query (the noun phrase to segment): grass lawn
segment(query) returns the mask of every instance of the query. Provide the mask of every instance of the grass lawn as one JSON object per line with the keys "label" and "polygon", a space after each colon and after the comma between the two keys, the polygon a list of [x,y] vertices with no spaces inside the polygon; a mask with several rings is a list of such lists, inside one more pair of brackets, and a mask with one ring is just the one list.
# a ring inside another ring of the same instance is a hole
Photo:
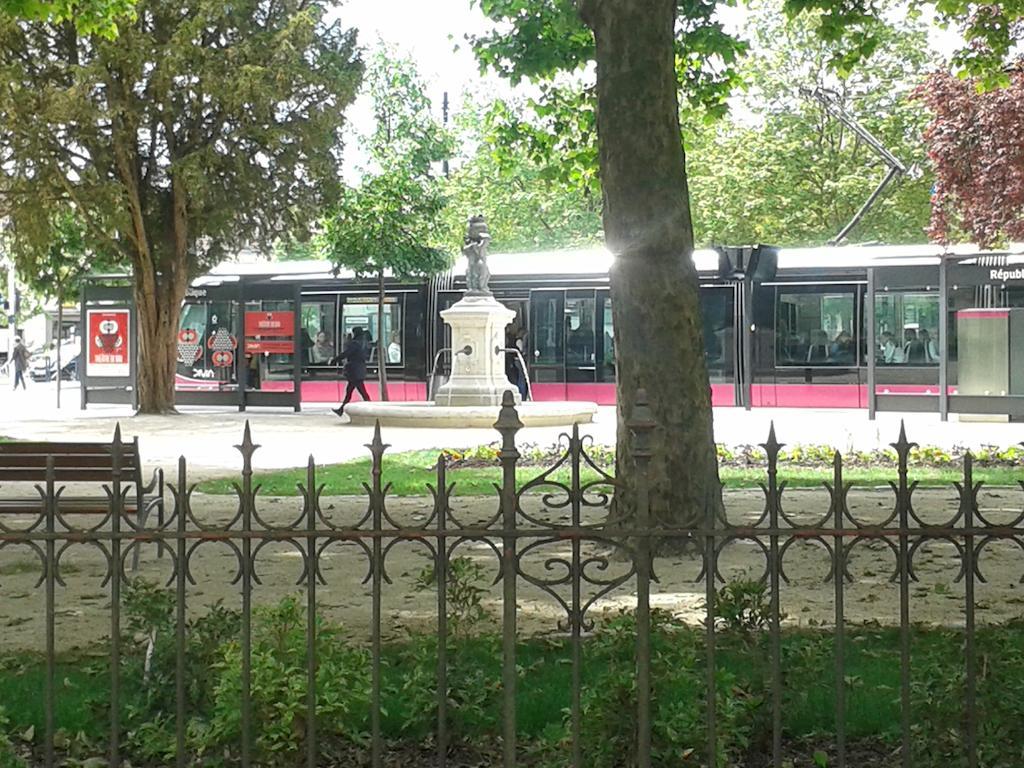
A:
{"label": "grass lawn", "polygon": [[[394,496],[429,496],[427,484],[436,482],[435,466],[439,451],[412,451],[385,455],[383,480],[392,485],[390,494]],[[370,481],[371,462],[368,458],[338,464],[317,466],[317,482],[326,485],[325,495],[363,495],[363,484]],[[495,493],[494,484],[501,482],[501,468],[488,466],[448,469],[448,480],[455,483],[455,494],[466,496],[491,495]],[[255,473],[254,482],[262,486],[261,494],[273,496],[298,496],[297,484],[306,482],[306,468]],[[812,467],[780,463],[780,480],[785,479],[790,487],[817,487],[832,479],[832,469],[826,466]],[[870,487],[885,486],[897,477],[895,467],[853,467],[844,470],[844,479],[855,484]],[[766,479],[764,469],[723,466],[719,472],[727,488],[755,488]],[[974,467],[974,479],[991,486],[1016,486],[1024,474],[1019,467]],[[958,468],[912,467],[910,477],[924,487],[947,486],[963,476]],[[231,494],[238,475],[219,479],[212,479],[199,484],[199,491],[210,494]],[[540,474],[544,469],[537,467],[522,467],[517,474],[519,484],[525,483]],[[553,474],[552,479],[565,483],[571,478],[568,468]],[[596,473],[586,468],[581,475],[584,483],[598,480]]]}

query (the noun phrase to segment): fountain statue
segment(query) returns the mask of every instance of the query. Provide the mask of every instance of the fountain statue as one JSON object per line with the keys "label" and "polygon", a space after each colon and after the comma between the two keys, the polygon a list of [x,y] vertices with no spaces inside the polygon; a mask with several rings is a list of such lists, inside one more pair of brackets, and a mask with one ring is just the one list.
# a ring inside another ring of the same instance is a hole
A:
{"label": "fountain statue", "polygon": [[491,426],[497,417],[505,392],[510,392],[519,408],[519,417],[526,426],[559,425],[590,422],[598,408],[591,402],[522,402],[518,388],[507,379],[505,369],[505,330],[515,317],[515,312],[496,300],[489,287],[490,273],[487,262],[490,237],[485,217],[478,215],[469,218],[462,251],[466,261],[466,291],[458,302],[439,314],[451,329],[452,364],[450,378],[438,388],[431,402],[362,402],[349,404],[345,411],[352,423],[371,425],[378,420],[382,425],[447,427]]}
{"label": "fountain statue", "polygon": [[452,347],[457,350],[465,350],[464,354],[453,355],[451,378],[438,389],[433,402],[440,405],[500,406],[504,391],[511,389],[518,404],[521,400],[518,390],[507,380],[504,364],[505,329],[515,317],[515,312],[494,299],[488,284],[490,275],[487,264],[487,253],[490,237],[485,219],[479,215],[469,218],[463,249],[467,261],[466,274],[466,291],[463,298],[450,308],[441,313],[442,318],[451,327]]}
{"label": "fountain statue", "polygon": [[487,250],[489,246],[490,237],[486,222],[483,216],[477,216],[470,217],[462,251],[467,260],[467,295],[492,295],[488,285],[490,276],[487,264]]}

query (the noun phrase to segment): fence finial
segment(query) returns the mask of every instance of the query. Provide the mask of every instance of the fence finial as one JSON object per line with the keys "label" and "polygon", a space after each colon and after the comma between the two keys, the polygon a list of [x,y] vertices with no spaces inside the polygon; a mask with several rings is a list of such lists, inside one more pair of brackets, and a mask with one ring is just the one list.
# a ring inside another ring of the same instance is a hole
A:
{"label": "fence finial", "polygon": [[371,443],[365,445],[371,452],[374,457],[382,456],[390,445],[383,442],[380,422],[378,418],[375,422],[374,433]]}
{"label": "fence finial", "polygon": [[244,460],[248,461],[260,446],[259,444],[255,444],[252,439],[249,419],[247,419],[244,426],[243,439],[240,445],[233,446],[242,454]]}
{"label": "fence finial", "polygon": [[765,450],[769,460],[774,460],[778,455],[781,449],[786,444],[780,443],[777,439],[774,427],[774,419],[770,423],[769,434],[766,442],[759,445]]}
{"label": "fence finial", "polygon": [[113,443],[116,445],[122,444],[122,435],[119,421],[115,423],[115,427],[113,439]]}
{"label": "fence finial", "polygon": [[504,435],[510,431],[513,436],[517,432],[524,427],[516,409],[514,396],[511,390],[505,390],[502,397],[502,403],[498,418],[494,425],[495,429]]}
{"label": "fence finial", "polygon": [[906,434],[905,423],[901,418],[900,431],[897,442],[889,444],[895,450],[900,458],[906,458],[909,454],[911,448],[917,447],[917,443],[909,441]]}

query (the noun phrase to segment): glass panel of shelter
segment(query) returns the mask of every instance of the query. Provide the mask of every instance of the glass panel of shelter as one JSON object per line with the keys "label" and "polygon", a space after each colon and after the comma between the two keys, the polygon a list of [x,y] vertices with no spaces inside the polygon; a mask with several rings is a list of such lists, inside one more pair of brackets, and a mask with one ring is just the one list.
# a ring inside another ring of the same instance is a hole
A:
{"label": "glass panel of shelter", "polygon": [[[294,377],[296,363],[302,365],[308,359],[315,341],[307,331],[304,323],[300,323],[295,335],[292,339],[292,352],[280,352],[244,353],[244,359],[248,367],[246,386],[247,390],[293,391],[295,386]],[[245,312],[295,312],[295,302],[290,300],[262,300],[245,302]],[[238,347],[242,348],[243,342],[239,340]]]}

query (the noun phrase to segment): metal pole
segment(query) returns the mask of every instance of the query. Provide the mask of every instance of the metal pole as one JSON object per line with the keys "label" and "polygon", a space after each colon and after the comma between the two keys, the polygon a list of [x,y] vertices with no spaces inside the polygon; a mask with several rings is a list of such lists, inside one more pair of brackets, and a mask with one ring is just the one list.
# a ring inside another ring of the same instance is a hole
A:
{"label": "metal pole", "polygon": [[876,384],[876,351],[875,328],[875,273],[874,268],[868,267],[867,272],[866,324],[867,338],[866,348],[867,358],[867,399],[869,420],[874,420],[876,416],[877,405]]}
{"label": "metal pole", "polygon": [[503,395],[502,406],[494,428],[502,435],[502,449],[500,455],[503,475],[501,489],[503,614],[502,621],[502,645],[503,653],[502,686],[503,701],[502,710],[502,768],[516,768],[516,695],[517,681],[516,652],[517,628],[517,581],[518,571],[516,532],[518,504],[516,482],[516,465],[520,456],[515,443],[516,435],[523,425],[515,408],[514,397],[509,389]]}
{"label": "metal pole", "polygon": [[62,331],[63,319],[63,291],[62,286],[58,290],[58,297],[57,319],[58,323],[57,334],[56,362],[57,366],[56,383],[56,405],[59,412],[61,404],[61,385],[62,375],[61,352]]}
{"label": "metal pole", "polygon": [[742,286],[744,311],[743,312],[743,374],[744,380],[743,384],[744,406],[746,410],[751,410],[752,404],[753,356],[754,331],[753,314],[753,294],[754,286],[752,282],[744,281]]}
{"label": "metal pole", "polygon": [[948,300],[947,296],[948,286],[947,262],[944,255],[939,262],[939,339],[937,343],[939,354],[939,411],[941,421],[948,421],[949,408],[948,385]]}

